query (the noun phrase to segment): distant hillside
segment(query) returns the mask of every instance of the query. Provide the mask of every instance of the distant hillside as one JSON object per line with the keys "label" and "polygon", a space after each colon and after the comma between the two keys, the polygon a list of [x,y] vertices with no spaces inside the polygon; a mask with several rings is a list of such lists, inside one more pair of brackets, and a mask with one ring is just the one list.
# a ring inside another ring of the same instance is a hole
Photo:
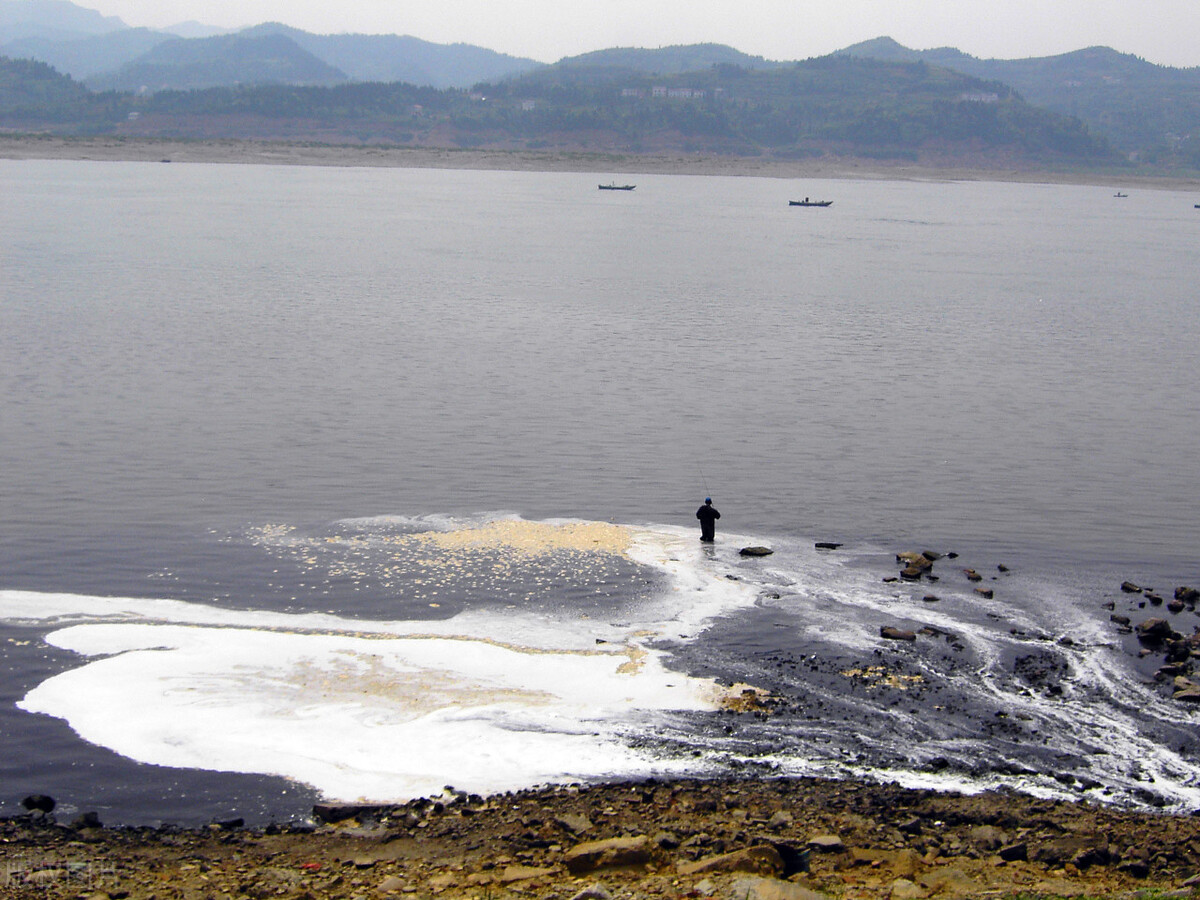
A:
{"label": "distant hillside", "polygon": [[441,45],[406,36],[346,34],[336,35],[317,35],[275,23],[269,23],[244,30],[241,34],[251,36],[274,34],[285,35],[311,54],[345,73],[348,78],[355,81],[398,82],[441,88],[466,88],[480,82],[500,79],[530,71],[544,65],[536,61],[515,57],[465,44]]}
{"label": "distant hillside", "polygon": [[55,40],[44,37],[31,37],[0,44],[0,54],[10,57],[35,59],[50,64],[59,71],[77,79],[85,79],[100,73],[113,71],[132,62],[158,45],[171,39],[170,35],[144,28],[130,28],[71,40]]}
{"label": "distant hillside", "polygon": [[486,87],[493,115],[517,131],[608,132],[610,141],[624,150],[653,149],[670,142],[713,152],[807,156],[829,154],[903,160],[933,159],[945,156],[991,158],[1100,160],[1113,158],[1104,141],[1091,136],[1077,121],[1029,105],[1002,83],[985,81],[924,63],[889,63],[839,56],[755,69],[729,64],[668,76],[612,66],[590,70],[594,78],[580,79],[580,66],[566,61],[509,82]]}
{"label": "distant hillside", "polygon": [[16,60],[0,57],[0,110],[7,112],[18,110],[56,110],[66,106],[77,108],[88,101],[90,95],[87,89],[57,72],[46,64],[30,60]]}
{"label": "distant hillside", "polygon": [[1180,69],[1155,65],[1139,58],[1099,46],[1051,57],[1014,60],[978,59],[950,47],[916,52],[886,37],[847,47],[842,54],[888,61],[924,61],[982,78],[1001,81],[1012,86],[1029,102],[1065,115],[1077,116],[1096,133],[1106,136],[1117,150],[1151,162],[1176,161],[1200,167],[1200,68]]}
{"label": "distant hillside", "polygon": [[67,40],[117,31],[129,27],[117,17],[106,17],[95,11],[78,6],[65,0],[0,0],[0,44],[31,37],[58,40]]}
{"label": "distant hillside", "polygon": [[769,61],[757,56],[751,56],[724,45],[708,43],[704,44],[674,46],[656,49],[618,48],[597,51],[563,59],[555,64],[558,69],[613,70],[662,75],[668,75],[705,70],[717,65],[732,65],[747,69],[766,69],[777,68],[791,64]]}
{"label": "distant hillside", "polygon": [[86,79],[87,85],[94,90],[140,91],[189,90],[235,84],[323,85],[347,81],[346,75],[300,47],[287,36],[267,34],[262,36],[229,35],[198,39],[170,39],[157,44],[151,50],[134,61],[112,72],[97,74]]}

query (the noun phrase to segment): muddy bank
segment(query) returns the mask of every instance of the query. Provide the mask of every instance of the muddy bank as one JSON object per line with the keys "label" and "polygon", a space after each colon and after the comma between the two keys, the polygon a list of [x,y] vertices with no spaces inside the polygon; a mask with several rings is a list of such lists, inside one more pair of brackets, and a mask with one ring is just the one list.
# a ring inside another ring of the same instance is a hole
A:
{"label": "muddy bank", "polygon": [[1099,185],[1187,191],[1200,191],[1200,177],[1147,176],[1120,172],[1062,172],[1034,169],[934,168],[898,163],[834,159],[794,160],[690,154],[630,155],[595,152],[551,152],[441,149],[226,140],[187,141],[123,138],[69,138],[39,135],[0,135],[0,159],[44,159],[372,167],[399,167],[613,174],[678,174],[744,176],[787,178],[952,181],[968,180]]}
{"label": "muddy bank", "polygon": [[960,796],[857,783],[801,779],[780,781],[662,782],[543,789],[485,798],[452,793],[395,807],[318,807],[314,819],[250,830],[233,820],[198,829],[106,829],[88,814],[65,826],[38,811],[0,823],[0,852],[5,896],[126,900],[277,897],[310,900],[322,898],[399,896],[573,898],[636,897],[811,898],[813,892],[831,897],[906,898],[1016,894],[1119,896],[1152,889],[1190,896],[1200,870],[1200,818],[1131,813],[1013,795]]}

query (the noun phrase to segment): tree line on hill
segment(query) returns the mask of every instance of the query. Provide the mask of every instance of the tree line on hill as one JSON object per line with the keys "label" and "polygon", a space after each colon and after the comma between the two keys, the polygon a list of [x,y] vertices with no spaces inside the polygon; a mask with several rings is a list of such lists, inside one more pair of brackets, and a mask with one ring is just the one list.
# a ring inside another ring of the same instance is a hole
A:
{"label": "tree line on hill", "polygon": [[1112,163],[1117,159],[1107,144],[1075,120],[1029,105],[1003,84],[986,82],[923,63],[890,63],[845,57],[827,57],[784,66],[750,69],[728,63],[665,77],[607,65],[572,65],[544,68],[522,77],[477,85],[471,92],[398,83],[346,83],[329,86],[267,85],[134,94],[112,91],[93,93],[43,64],[9,60],[0,65],[0,125],[93,133],[181,137],[257,137],[310,139],[316,136],[353,142],[539,149],[590,149],[613,152],[690,151],[784,157],[835,155],[916,161],[922,158],[1022,159],[1074,165]]}

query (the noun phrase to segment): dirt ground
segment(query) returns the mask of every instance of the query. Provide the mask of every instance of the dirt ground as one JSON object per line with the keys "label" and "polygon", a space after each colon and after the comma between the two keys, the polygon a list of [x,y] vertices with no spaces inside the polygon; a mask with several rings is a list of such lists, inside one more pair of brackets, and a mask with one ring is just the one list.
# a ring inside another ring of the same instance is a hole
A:
{"label": "dirt ground", "polygon": [[317,807],[315,822],[248,829],[236,820],[188,831],[175,828],[106,828],[85,816],[69,825],[37,812],[0,822],[0,896],[11,898],[86,898],[90,900],[309,900],[393,897],[506,899],[723,898],[730,900],[812,900],[813,896],[872,898],[1088,896],[1095,897],[1189,897],[1200,880],[1200,817],[1132,813],[1011,795],[960,796],[849,782],[791,779],[702,782],[689,781],[547,788],[485,798],[456,793],[395,807]]}

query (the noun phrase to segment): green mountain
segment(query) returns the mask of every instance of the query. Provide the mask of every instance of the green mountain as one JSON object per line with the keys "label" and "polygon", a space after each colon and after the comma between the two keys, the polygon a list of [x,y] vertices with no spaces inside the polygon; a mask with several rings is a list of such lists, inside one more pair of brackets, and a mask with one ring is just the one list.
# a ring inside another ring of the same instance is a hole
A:
{"label": "green mountain", "polygon": [[84,8],[65,0],[0,0],[0,44],[19,39],[37,37],[58,40],[66,40],[118,31],[129,27],[117,17],[107,17],[94,10]]}
{"label": "green mountain", "polygon": [[830,154],[914,160],[954,158],[1099,161],[1113,159],[1104,141],[1091,136],[1078,121],[1029,105],[1003,83],[986,81],[924,63],[889,63],[846,56],[832,56],[779,66],[752,69],[721,63],[702,70],[666,76],[618,66],[582,69],[571,60],[483,89],[495,127],[526,134],[546,132],[607,134],[609,142],[623,150],[661,147],[672,139],[685,146],[716,152],[794,156]]}
{"label": "green mountain", "polygon": [[302,49],[286,36],[269,34],[261,36],[229,35],[198,39],[170,39],[157,44],[147,53],[113,72],[98,74],[86,79],[87,86],[95,90],[141,91],[188,90],[241,83],[251,84],[323,85],[347,81],[345,74]]}
{"label": "green mountain", "polygon": [[1078,117],[1096,134],[1104,135],[1116,149],[1138,160],[1164,163],[1173,161],[1200,167],[1200,68],[1181,69],[1156,65],[1139,58],[1103,47],[1094,47],[1052,57],[1013,60],[979,59],[952,48],[917,51],[906,48],[887,37],[847,47],[841,54],[888,61],[923,61],[981,78],[1000,81],[1012,86],[1029,102],[1065,115]]}
{"label": "green mountain", "polygon": [[751,56],[724,45],[707,43],[705,44],[672,46],[658,49],[618,48],[602,50],[562,59],[555,66],[560,70],[568,68],[595,72],[612,71],[667,75],[705,70],[718,65],[732,65],[747,69],[766,69],[777,68],[790,64],[769,61],[757,56]]}
{"label": "green mountain", "polygon": [[406,36],[349,34],[317,35],[276,23],[268,23],[239,32],[245,36],[284,35],[319,59],[345,73],[351,81],[398,82],[441,88],[466,88],[480,82],[499,79],[526,72],[544,65],[533,60],[514,57],[466,44],[441,45]]}
{"label": "green mountain", "polygon": [[8,42],[0,46],[0,54],[14,58],[26,58],[39,60],[76,79],[85,79],[95,75],[117,69],[132,62],[158,45],[171,39],[171,35],[143,28],[128,28],[97,35],[67,40],[56,40],[45,37],[29,37]]}

